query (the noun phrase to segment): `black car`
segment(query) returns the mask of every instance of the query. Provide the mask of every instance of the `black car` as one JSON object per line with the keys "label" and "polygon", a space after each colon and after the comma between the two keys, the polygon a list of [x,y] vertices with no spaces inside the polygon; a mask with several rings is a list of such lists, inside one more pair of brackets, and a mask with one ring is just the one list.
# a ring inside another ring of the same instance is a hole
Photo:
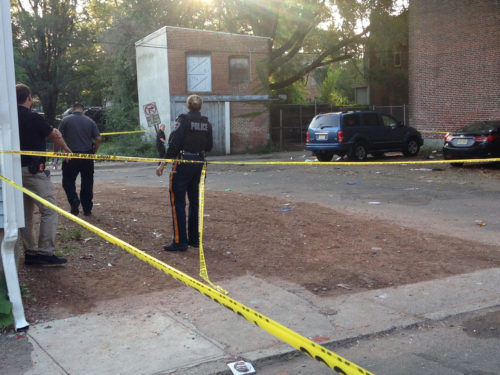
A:
{"label": "black car", "polygon": [[319,161],[330,161],[334,154],[341,156],[347,155],[350,159],[358,161],[365,160],[368,154],[380,156],[387,152],[401,151],[408,156],[416,156],[423,143],[422,135],[415,129],[405,125],[390,115],[374,111],[352,111],[348,112],[339,112],[320,114],[314,117],[309,126],[306,136],[306,150],[312,151]]}
{"label": "black car", "polygon": [[[494,121],[485,121],[475,122],[462,128],[458,131],[446,134],[444,141],[443,154],[445,159],[449,160],[456,159],[462,159],[491,158],[500,157],[500,121],[496,120]],[[455,166],[459,166],[464,163],[451,163]]]}

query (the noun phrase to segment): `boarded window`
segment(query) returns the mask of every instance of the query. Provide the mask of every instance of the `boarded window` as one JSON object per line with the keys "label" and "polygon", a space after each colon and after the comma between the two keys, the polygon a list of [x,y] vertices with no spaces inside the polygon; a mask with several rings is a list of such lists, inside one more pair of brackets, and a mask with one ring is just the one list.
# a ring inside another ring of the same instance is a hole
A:
{"label": "boarded window", "polygon": [[240,56],[236,57],[229,57],[229,78],[230,82],[235,83],[239,83],[246,82],[250,81],[250,66],[248,57],[243,57]]}
{"label": "boarded window", "polygon": [[212,92],[211,75],[211,56],[208,54],[188,54],[186,58],[187,68],[187,90],[190,92]]}

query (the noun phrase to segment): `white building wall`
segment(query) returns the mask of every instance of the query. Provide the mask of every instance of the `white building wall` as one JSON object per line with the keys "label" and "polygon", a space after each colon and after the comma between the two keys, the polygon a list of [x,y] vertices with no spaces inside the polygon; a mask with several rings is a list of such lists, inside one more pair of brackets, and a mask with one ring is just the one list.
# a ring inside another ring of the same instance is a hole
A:
{"label": "white building wall", "polygon": [[[141,128],[147,130],[153,130],[149,127],[144,110],[144,105],[155,102],[162,123],[166,125],[166,134],[170,128],[170,95],[168,69],[168,61],[167,38],[166,28],[163,27],[135,43],[136,51],[137,79]],[[155,136],[154,130],[146,133],[150,138]]]}
{"label": "white building wall", "polygon": [[[8,5],[2,7],[0,15],[0,24],[1,28],[0,43],[0,149],[5,150],[19,150],[19,141],[15,85],[14,64],[10,16]],[[24,227],[23,196],[22,192],[0,181],[0,192],[3,196],[1,204],[12,204],[10,214],[17,227]],[[22,186],[20,155],[16,155],[0,154],[0,173],[12,180]],[[0,227],[4,227],[4,218],[0,218]],[[1,211],[3,213],[4,206]]]}
{"label": "white building wall", "polygon": [[[0,238],[1,246],[0,250],[3,275],[6,279],[9,300],[12,304],[12,311],[16,329],[22,329],[28,326],[24,313],[17,271],[16,243],[18,236],[18,228],[24,226],[23,198],[21,191],[6,183],[2,179],[1,188],[3,211],[3,219],[0,228]],[[18,120],[15,87],[15,78],[11,24],[9,2],[4,1],[0,2],[0,150],[19,150]],[[22,185],[20,156],[1,153],[0,158],[0,174],[12,180],[19,185]]]}

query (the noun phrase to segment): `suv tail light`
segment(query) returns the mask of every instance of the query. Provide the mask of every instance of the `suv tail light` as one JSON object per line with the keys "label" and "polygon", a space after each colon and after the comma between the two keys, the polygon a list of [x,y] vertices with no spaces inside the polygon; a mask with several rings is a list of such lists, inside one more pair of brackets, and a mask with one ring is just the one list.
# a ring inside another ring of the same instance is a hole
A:
{"label": "suv tail light", "polygon": [[310,143],[310,138],[309,131],[306,131],[306,142],[309,143]]}
{"label": "suv tail light", "polygon": [[337,133],[338,143],[342,143],[344,140],[344,136],[343,131],[339,130]]}
{"label": "suv tail light", "polygon": [[451,142],[453,140],[453,136],[452,136],[448,133],[447,133],[444,138],[445,142]]}

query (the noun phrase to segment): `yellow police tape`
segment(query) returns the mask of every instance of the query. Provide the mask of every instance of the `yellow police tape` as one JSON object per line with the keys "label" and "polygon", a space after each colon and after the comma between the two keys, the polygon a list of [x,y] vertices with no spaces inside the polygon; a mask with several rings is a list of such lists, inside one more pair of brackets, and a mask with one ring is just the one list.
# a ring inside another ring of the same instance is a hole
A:
{"label": "yellow police tape", "polygon": [[0,179],[71,220],[72,220],[103,238],[109,242],[116,245],[145,262],[173,277],[177,280],[190,287],[216,302],[288,344],[317,360],[340,374],[351,375],[373,375],[373,374],[309,339],[250,308],[178,270],[144,252],[122,240],[56,206],[32,192],[18,185],[13,181],[0,174]]}
{"label": "yellow police tape", "polygon": [[203,233],[204,203],[205,188],[206,168],[206,164],[204,164],[202,169],[199,186],[199,208],[198,213],[199,221],[198,225],[199,237],[199,247],[200,269],[200,276],[210,285],[220,292],[226,295],[229,293],[219,286],[215,285],[209,280],[204,253],[203,246]]}
{"label": "yellow police tape", "polygon": [[101,137],[103,135],[115,135],[122,134],[126,134],[141,133],[150,131],[148,130],[137,130],[135,131],[128,131],[112,132],[108,132],[100,133]]}
{"label": "yellow police tape", "polygon": [[429,164],[479,163],[500,162],[500,158],[472,159],[434,160],[414,161],[403,160],[401,161],[370,161],[342,162],[338,161],[330,162],[300,161],[273,162],[269,161],[201,161],[155,158],[135,157],[121,156],[88,154],[62,153],[31,151],[10,151],[0,150],[0,153],[51,157],[62,158],[92,159],[96,160],[115,161],[146,162],[170,162],[193,163],[204,163],[217,165],[298,165],[302,166],[307,165],[319,165],[323,166],[334,165],[352,165],[356,166],[377,165],[406,165]]}

